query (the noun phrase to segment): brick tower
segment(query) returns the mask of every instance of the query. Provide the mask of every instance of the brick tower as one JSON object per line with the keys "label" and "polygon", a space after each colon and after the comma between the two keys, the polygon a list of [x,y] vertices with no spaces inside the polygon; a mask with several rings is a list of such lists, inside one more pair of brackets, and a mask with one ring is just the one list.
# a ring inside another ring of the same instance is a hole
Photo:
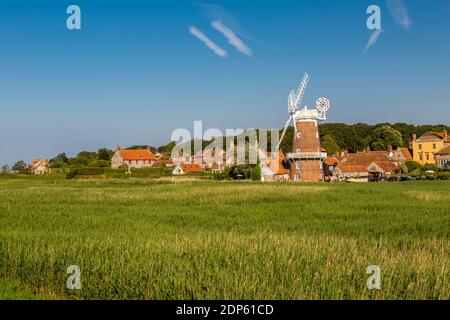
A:
{"label": "brick tower", "polygon": [[292,149],[292,153],[288,153],[288,158],[291,162],[291,180],[296,181],[316,182],[323,180],[323,169],[322,165],[323,161],[327,154],[321,150],[318,128],[319,115],[317,110],[310,110],[305,107],[305,108],[297,112],[294,117],[295,126],[295,130]]}

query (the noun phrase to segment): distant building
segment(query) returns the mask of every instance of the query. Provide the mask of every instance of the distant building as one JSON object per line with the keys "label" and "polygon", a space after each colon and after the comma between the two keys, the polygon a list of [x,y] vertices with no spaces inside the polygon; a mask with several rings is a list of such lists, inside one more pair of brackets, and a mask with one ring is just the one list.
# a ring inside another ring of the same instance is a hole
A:
{"label": "distant building", "polygon": [[438,168],[445,169],[450,169],[450,144],[444,146],[434,154],[436,164]]}
{"label": "distant building", "polygon": [[288,153],[287,157],[292,163],[291,168],[290,179],[294,181],[299,181],[316,182],[324,179],[323,172],[323,161],[327,156],[327,154],[323,148],[321,148],[318,129],[318,124],[319,116],[317,110],[312,110],[305,107],[296,113],[295,122],[295,132],[293,140],[292,153]]}
{"label": "distant building", "polygon": [[264,152],[259,150],[260,163],[261,171],[261,181],[288,181],[290,177],[290,171],[291,163],[287,160],[285,156],[281,150],[277,152]]}
{"label": "distant building", "polygon": [[336,156],[328,156],[324,159],[323,166],[325,180],[330,180],[330,178],[333,174],[333,171],[336,167],[338,165],[339,161]]}
{"label": "distant building", "polygon": [[34,159],[33,161],[32,159],[31,169],[32,173],[37,174],[43,174],[47,172],[48,171],[49,161],[46,159]]}
{"label": "distant building", "polygon": [[450,144],[450,139],[449,139],[447,131],[441,132],[435,132],[427,131],[417,139],[416,134],[413,134],[413,138],[411,143],[413,151],[413,160],[423,165],[428,164],[436,164],[434,154],[445,146]]}
{"label": "distant building", "polygon": [[180,175],[196,173],[202,173],[205,171],[204,170],[199,164],[193,163],[181,163],[176,165],[172,172],[173,175]]}
{"label": "distant building", "polygon": [[114,154],[111,160],[111,165],[112,169],[116,169],[123,165],[126,165],[131,168],[145,168],[152,167],[154,163],[157,159],[148,147],[147,149],[131,150],[122,149],[118,145]]}
{"label": "distant building", "polygon": [[400,147],[395,150],[390,150],[389,154],[390,160],[390,161],[394,162],[397,166],[400,165],[404,164],[408,161],[414,160],[413,159],[411,153],[408,148],[402,147]]}
{"label": "distant building", "polygon": [[367,151],[354,154],[347,154],[343,160],[337,164],[333,172],[333,176],[339,179],[354,179],[362,181],[377,180],[384,177],[388,177],[399,172],[399,170],[397,165],[390,160],[388,155],[386,155],[386,151]]}

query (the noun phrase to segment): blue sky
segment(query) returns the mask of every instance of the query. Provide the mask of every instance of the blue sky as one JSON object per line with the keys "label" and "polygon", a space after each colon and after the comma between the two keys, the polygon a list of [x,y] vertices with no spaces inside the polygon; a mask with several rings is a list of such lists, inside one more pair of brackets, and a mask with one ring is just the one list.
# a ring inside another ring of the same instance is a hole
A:
{"label": "blue sky", "polygon": [[[326,96],[331,100],[332,108],[328,114],[328,122],[408,122],[418,124],[450,124],[450,0],[377,0],[215,1],[186,1],[42,0],[36,1],[0,0],[0,163],[12,163],[17,160],[29,161],[35,157],[52,157],[61,151],[74,156],[78,151],[134,144],[162,145],[169,141],[172,131],[177,128],[192,129],[194,120],[202,120],[204,128],[280,128],[287,118],[287,96],[290,90],[296,88],[305,70],[310,74],[310,83],[303,102],[312,107],[317,97]],[[383,32],[377,42],[363,53],[372,31],[366,28],[367,8],[371,4],[380,5]],[[66,29],[66,9],[71,3],[81,7],[81,30]],[[193,26],[226,52],[226,58],[216,54],[188,30]],[[223,34],[211,24],[218,20],[239,39],[244,47],[231,45]],[[407,29],[402,22],[406,15],[410,22]]]}

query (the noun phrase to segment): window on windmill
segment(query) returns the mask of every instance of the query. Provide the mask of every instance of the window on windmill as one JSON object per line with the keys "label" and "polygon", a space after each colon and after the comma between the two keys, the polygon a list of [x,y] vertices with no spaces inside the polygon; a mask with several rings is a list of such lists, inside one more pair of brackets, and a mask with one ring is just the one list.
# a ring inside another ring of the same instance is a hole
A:
{"label": "window on windmill", "polygon": [[298,137],[296,138],[301,138],[301,133],[299,131],[296,136]]}
{"label": "window on windmill", "polygon": [[296,160],[295,163],[297,169],[299,169],[301,165],[300,161],[298,160]]}
{"label": "window on windmill", "polygon": [[318,132],[316,132],[316,138],[320,137],[319,136]]}

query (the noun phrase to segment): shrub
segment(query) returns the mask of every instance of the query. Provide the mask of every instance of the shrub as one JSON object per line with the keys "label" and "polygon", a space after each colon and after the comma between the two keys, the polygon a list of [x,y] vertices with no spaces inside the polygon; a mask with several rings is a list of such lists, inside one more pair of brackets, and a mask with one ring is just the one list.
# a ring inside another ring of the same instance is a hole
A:
{"label": "shrub", "polygon": [[409,160],[411,161],[406,161],[405,164],[408,170],[408,172],[415,171],[413,170],[420,169],[421,166],[420,163],[419,163],[415,161]]}
{"label": "shrub", "polygon": [[261,181],[261,169],[259,165],[258,165],[254,167],[252,171],[251,176],[252,181]]}
{"label": "shrub", "polygon": [[104,160],[95,160],[89,163],[89,167],[96,167],[103,168],[110,167],[110,161]]}
{"label": "shrub", "polygon": [[78,169],[73,169],[69,170],[66,174],[66,179],[71,179],[75,178],[78,174]]}

